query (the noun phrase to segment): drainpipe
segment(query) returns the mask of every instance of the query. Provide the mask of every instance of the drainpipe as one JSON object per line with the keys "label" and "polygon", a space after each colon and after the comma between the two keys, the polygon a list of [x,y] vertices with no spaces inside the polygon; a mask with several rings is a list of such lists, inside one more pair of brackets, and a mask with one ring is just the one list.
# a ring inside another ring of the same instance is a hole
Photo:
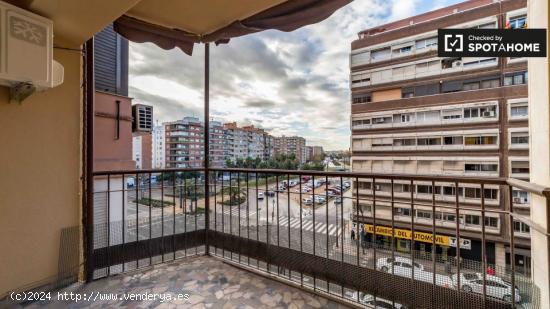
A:
{"label": "drainpipe", "polygon": [[83,242],[85,269],[85,278],[86,282],[91,282],[93,278],[94,265],[93,260],[93,249],[94,244],[93,239],[94,226],[93,213],[93,192],[94,188],[93,177],[93,161],[94,111],[95,91],[94,68],[94,39],[92,38],[85,43],[85,81],[84,85],[85,105],[83,124],[83,140],[84,172],[84,193],[82,222],[83,228]]}

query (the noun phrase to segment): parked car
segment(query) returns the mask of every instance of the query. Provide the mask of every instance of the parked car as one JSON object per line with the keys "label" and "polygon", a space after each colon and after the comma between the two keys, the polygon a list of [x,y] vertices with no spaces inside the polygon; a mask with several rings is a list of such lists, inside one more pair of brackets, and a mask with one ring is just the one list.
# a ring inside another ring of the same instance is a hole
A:
{"label": "parked car", "polygon": [[315,197],[314,198],[316,203],[321,204],[322,204],[326,202],[326,198],[324,196],[320,195],[315,195]]}
{"label": "parked car", "polygon": [[[378,259],[377,266],[379,270],[390,273],[393,266],[394,274],[400,276],[410,278],[412,277],[413,264],[414,266],[414,278],[419,281],[423,281],[429,283],[433,283],[434,277],[433,272],[428,271],[424,270],[424,265],[415,262],[413,263],[411,259],[407,258],[400,257],[396,257],[395,261],[391,258],[382,258]],[[445,275],[435,274],[435,281],[436,285],[448,288],[452,288],[454,285],[452,280],[450,276]]]}
{"label": "parked car", "polygon": [[341,204],[342,202],[342,198],[339,196],[338,196],[334,199],[334,203],[337,204]]}
{"label": "parked car", "polygon": [[304,205],[312,205],[313,203],[313,199],[311,198],[303,198],[302,201]]}
{"label": "parked car", "polygon": [[377,261],[377,266],[378,270],[385,272],[391,273],[393,267],[393,274],[411,278],[413,265],[415,272],[419,271],[423,271],[424,269],[423,265],[415,262],[413,263],[411,259],[408,258],[398,257],[393,258],[390,257],[386,258],[379,258]]}
{"label": "parked car", "polygon": [[351,183],[348,181],[347,181],[343,182],[344,189],[345,187],[346,189],[351,187]]}
{"label": "parked car", "polygon": [[286,186],[282,185],[279,185],[278,187],[278,191],[285,191],[286,190]]}
{"label": "parked car", "polygon": [[289,187],[292,187],[297,185],[298,184],[296,180],[290,180],[288,184]]}
{"label": "parked car", "polygon": [[365,295],[361,300],[360,298],[360,302],[366,305],[370,308],[381,309],[407,309],[407,307],[399,303],[388,300],[378,297],[374,298],[374,296],[370,295]]}
{"label": "parked car", "polygon": [[263,192],[259,192],[258,195],[258,197],[257,197],[259,200],[264,199],[264,193]]}
{"label": "parked car", "polygon": [[[512,285],[508,282],[499,277],[491,275],[486,275],[486,295],[492,297],[500,299],[506,302],[510,302],[512,298]],[[460,273],[460,287],[463,291],[483,294],[483,274],[479,273]],[[521,302],[520,290],[515,286],[515,302],[517,303]],[[453,284],[457,287],[458,283],[457,281],[458,277],[455,273],[452,277]]]}
{"label": "parked car", "polygon": [[267,191],[266,194],[268,197],[274,197],[275,196],[275,192],[273,191]]}

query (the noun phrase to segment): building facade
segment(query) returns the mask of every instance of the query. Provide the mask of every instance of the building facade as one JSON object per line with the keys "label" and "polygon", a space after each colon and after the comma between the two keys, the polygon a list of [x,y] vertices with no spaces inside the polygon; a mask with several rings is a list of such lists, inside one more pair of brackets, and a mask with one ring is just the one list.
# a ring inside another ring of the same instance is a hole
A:
{"label": "building facade", "polygon": [[[204,166],[204,123],[195,117],[187,117],[178,121],[164,123],[165,137],[165,166],[168,168],[195,168]],[[210,166],[215,167],[222,167],[224,163],[224,138],[223,127],[221,123],[216,121],[210,121]]]}
{"label": "building facade", "polygon": [[288,137],[283,135],[283,136],[274,138],[275,155],[283,155],[281,154],[287,155],[294,154],[301,164],[306,163],[307,159],[306,140],[302,137],[296,136],[292,136]]}
{"label": "building facade", "polygon": [[[95,85],[96,89],[94,109],[94,171],[103,171],[132,170],[136,168],[136,163],[133,159],[132,149],[133,129],[132,98],[128,98],[128,42],[114,31],[110,25],[94,36],[94,51],[95,59],[94,63]],[[98,191],[105,191],[109,189],[116,192],[111,194],[113,202],[108,205],[108,195],[98,195],[94,202],[94,219],[95,223],[120,222],[125,215],[123,211],[128,209],[128,203],[127,192],[123,191],[125,184],[125,179],[118,175],[110,177],[94,177],[94,188]],[[96,246],[106,245],[106,240],[97,239]],[[112,244],[121,243],[121,239],[115,237],[110,240]]]}
{"label": "building facade", "polygon": [[[526,1],[507,1],[473,0],[363,31],[351,45],[350,66],[352,150],[353,172],[359,172],[464,176],[510,177],[529,180],[529,144],[528,123],[527,62],[525,58],[437,58],[437,28],[521,28],[527,24]],[[376,218],[380,225],[389,224],[392,215],[397,223],[407,227],[413,218],[418,229],[430,232],[433,215],[442,231],[460,221],[461,236],[472,240],[471,249],[461,251],[462,257],[481,260],[480,242],[481,216],[479,211],[460,211],[460,216],[443,211],[432,213],[431,208],[417,207],[413,213],[408,205],[401,206],[377,205]],[[487,213],[485,225],[488,236],[487,258],[489,262],[504,266],[510,260],[505,243],[510,228],[514,228],[516,237],[515,245],[526,250],[516,250],[516,266],[528,267],[530,263],[530,251],[529,228],[517,221],[512,227],[497,214]],[[451,183],[438,183],[435,187],[436,203],[451,203],[457,191],[461,204],[480,209],[482,194],[487,207],[494,209],[504,208],[504,193],[497,187],[486,186],[483,193],[478,186],[461,184],[458,189]],[[412,186],[407,182],[393,184],[396,198],[414,196],[415,200],[431,202],[432,184],[419,182]],[[372,195],[375,189],[377,196],[389,196],[392,188],[389,182],[379,180],[374,188],[370,182],[357,182],[360,197]],[[517,212],[529,215],[529,196],[526,192],[513,189],[513,202]],[[399,250],[410,250],[410,242],[401,240],[396,243]],[[431,245],[417,241],[415,250],[430,251]],[[454,254],[454,248],[442,247],[437,249],[442,256]],[[371,212],[371,206],[359,204],[360,212]],[[449,235],[453,235],[452,229],[447,229]],[[363,221],[361,215],[355,220]]]}
{"label": "building facade", "polygon": [[263,129],[255,127],[252,125],[239,127],[235,121],[230,123],[225,123],[223,127],[224,133],[224,155],[226,160],[229,160],[234,162],[239,159],[244,160],[248,158],[266,160],[272,158],[274,153],[273,137]]}
{"label": "building facade", "polygon": [[165,132],[164,125],[157,125],[153,127],[152,136],[152,167],[156,169],[161,169],[165,168]]}

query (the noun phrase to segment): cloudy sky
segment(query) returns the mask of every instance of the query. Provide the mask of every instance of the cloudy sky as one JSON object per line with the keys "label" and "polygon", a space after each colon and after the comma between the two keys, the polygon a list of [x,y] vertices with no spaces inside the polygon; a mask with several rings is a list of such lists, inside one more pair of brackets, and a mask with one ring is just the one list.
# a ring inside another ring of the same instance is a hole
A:
{"label": "cloudy sky", "polygon": [[[211,47],[211,114],[213,119],[223,121],[236,121],[241,125],[252,124],[268,130],[274,135],[299,135],[305,137],[308,145],[321,145],[330,150],[348,149],[349,145],[349,120],[350,114],[349,91],[349,58],[350,44],[361,30],[459,2],[454,0],[356,0],[323,22],[303,28],[291,33],[268,31],[234,39],[228,44]],[[202,119],[203,101],[204,47],[197,45],[191,58],[177,49],[166,51],[151,44],[130,44],[130,95],[138,102],[154,105],[154,116],[160,123],[180,119],[186,116],[196,116]]]}

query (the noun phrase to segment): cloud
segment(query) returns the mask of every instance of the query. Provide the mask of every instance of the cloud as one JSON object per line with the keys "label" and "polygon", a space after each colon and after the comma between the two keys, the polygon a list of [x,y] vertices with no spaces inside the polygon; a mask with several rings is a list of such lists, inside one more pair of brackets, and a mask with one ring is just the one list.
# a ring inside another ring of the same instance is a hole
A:
{"label": "cloud", "polygon": [[247,107],[254,108],[271,108],[276,106],[276,103],[267,100],[264,100],[260,101],[248,101],[243,104]]}
{"label": "cloud", "polygon": [[[359,31],[431,9],[434,5],[441,6],[457,0],[356,0],[319,24],[311,25],[290,33],[272,30],[233,39],[227,44],[211,45],[210,93],[211,115],[224,121],[236,121],[242,124],[252,124],[260,126],[276,135],[303,135],[310,145],[321,144],[327,149],[348,149],[350,137],[349,62],[350,45]],[[204,73],[204,48],[197,46],[191,58],[178,50],[165,51],[151,44],[132,44],[130,48],[130,94],[138,101],[155,105],[154,117],[161,122],[176,120],[188,115],[202,116]]]}

